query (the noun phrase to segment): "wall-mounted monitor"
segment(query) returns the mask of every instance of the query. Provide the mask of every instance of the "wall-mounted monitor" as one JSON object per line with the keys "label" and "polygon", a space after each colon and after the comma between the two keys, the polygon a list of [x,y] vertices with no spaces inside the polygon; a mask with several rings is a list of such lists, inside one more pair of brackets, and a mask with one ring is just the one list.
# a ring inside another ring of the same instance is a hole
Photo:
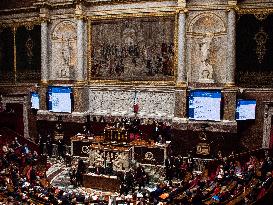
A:
{"label": "wall-mounted monitor", "polygon": [[40,99],[39,94],[36,92],[31,92],[31,108],[33,109],[37,109],[38,110],[39,109],[39,105]]}
{"label": "wall-mounted monitor", "polygon": [[71,113],[72,111],[72,88],[67,86],[49,86],[48,89],[48,110],[52,112]]}
{"label": "wall-mounted monitor", "polygon": [[220,121],[221,119],[221,90],[203,90],[199,89],[201,90],[191,90],[189,94],[189,107],[188,112],[190,121],[191,120],[201,120],[216,121]]}
{"label": "wall-mounted monitor", "polygon": [[253,120],[255,119],[256,107],[256,100],[251,100],[239,99],[237,100],[236,115],[236,120]]}

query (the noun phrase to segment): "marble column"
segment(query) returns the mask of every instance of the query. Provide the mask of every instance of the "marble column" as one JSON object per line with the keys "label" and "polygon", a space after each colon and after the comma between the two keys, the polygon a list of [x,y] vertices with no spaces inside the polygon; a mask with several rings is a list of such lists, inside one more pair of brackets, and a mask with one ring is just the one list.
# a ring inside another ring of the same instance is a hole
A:
{"label": "marble column", "polygon": [[231,86],[235,85],[235,76],[236,58],[236,15],[235,11],[232,7],[228,12],[228,18],[227,37],[227,65],[226,80],[226,84]]}
{"label": "marble column", "polygon": [[177,76],[176,84],[179,85],[186,83],[186,15],[184,11],[180,11],[178,15],[178,54],[177,52],[178,57],[178,61]]}
{"label": "marble column", "polygon": [[82,18],[79,18],[77,21],[77,62],[76,79],[78,81],[84,81],[84,74],[83,76],[84,70],[84,50],[83,39],[84,27],[84,23]]}
{"label": "marble column", "polygon": [[48,78],[48,23],[47,21],[43,21],[42,23],[41,21],[41,82],[43,83],[47,82]]}

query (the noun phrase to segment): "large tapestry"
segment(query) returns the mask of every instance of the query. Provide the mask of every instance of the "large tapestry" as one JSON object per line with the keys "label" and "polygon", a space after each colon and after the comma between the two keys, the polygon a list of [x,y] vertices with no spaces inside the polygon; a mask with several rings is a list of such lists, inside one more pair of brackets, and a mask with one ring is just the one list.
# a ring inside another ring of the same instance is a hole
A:
{"label": "large tapestry", "polygon": [[17,80],[19,82],[37,82],[40,80],[41,64],[41,30],[40,25],[37,25],[33,26],[22,26],[17,28],[16,37],[16,60]]}
{"label": "large tapestry", "polygon": [[237,22],[236,51],[236,66],[237,64],[236,79],[238,85],[244,85],[252,87],[257,86],[273,86],[273,26],[273,14],[264,15],[258,14],[247,14],[239,17]]}
{"label": "large tapestry", "polygon": [[13,53],[14,53],[13,35],[12,28],[9,27],[7,28],[0,29],[0,79],[1,83],[4,82],[13,82],[14,78],[14,57]]}
{"label": "large tapestry", "polygon": [[174,16],[165,17],[133,18],[96,21],[91,21],[91,80],[122,80],[126,81],[159,80],[174,80],[174,36],[175,20]]}

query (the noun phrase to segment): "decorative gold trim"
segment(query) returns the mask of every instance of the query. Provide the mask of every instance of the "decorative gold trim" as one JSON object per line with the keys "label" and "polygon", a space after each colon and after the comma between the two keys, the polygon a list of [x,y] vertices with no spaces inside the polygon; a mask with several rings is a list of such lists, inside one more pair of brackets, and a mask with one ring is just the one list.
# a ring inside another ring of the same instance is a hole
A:
{"label": "decorative gold trim", "polygon": [[2,24],[3,27],[19,27],[24,26],[28,29],[32,30],[33,27],[37,25],[40,25],[41,21],[40,20],[26,21],[22,21],[22,18],[20,21],[16,22],[14,21],[3,23]]}
{"label": "decorative gold trim", "polygon": [[[142,85],[140,84],[147,85],[175,85],[175,83],[177,76],[178,58],[177,54],[178,40],[178,31],[177,27],[178,21],[178,17],[177,12],[173,11],[175,12],[171,12],[161,13],[163,12],[156,13],[138,14],[134,15],[130,14],[122,14],[103,16],[89,16],[87,17],[88,21],[88,53],[88,83],[91,84],[99,84],[130,85]],[[111,20],[127,18],[144,18],[147,17],[174,17],[175,19],[175,24],[173,42],[175,46],[174,51],[173,73],[174,72],[173,80],[164,81],[160,80],[156,81],[156,80],[152,81],[146,80],[148,81],[133,81],[111,80],[98,80],[92,79],[92,74],[91,76],[92,68],[92,22],[95,22],[105,20]]]}
{"label": "decorative gold trim", "polygon": [[86,20],[88,18],[84,15],[75,14],[74,18],[78,20]]}
{"label": "decorative gold trim", "polygon": [[173,81],[128,81],[110,80],[92,80],[88,82],[90,83],[88,84],[94,84],[113,85],[121,85],[119,86],[126,85],[146,85],[163,86],[175,86],[175,82]]}
{"label": "decorative gold trim", "polygon": [[236,10],[239,15],[248,14],[269,14],[273,13],[273,8],[240,8],[240,6],[238,10]]}
{"label": "decorative gold trim", "polygon": [[226,10],[228,12],[232,11],[230,10],[235,10],[237,12],[241,9],[236,5],[230,5],[232,6],[228,6]]}
{"label": "decorative gold trim", "polygon": [[45,85],[49,84],[48,83],[48,81],[46,80],[42,80],[41,79],[40,84]]}
{"label": "decorative gold trim", "polygon": [[61,84],[59,85],[63,84],[67,85],[71,85],[75,84],[76,81],[74,80],[49,80],[48,79],[47,84],[52,84],[56,85]]}
{"label": "decorative gold trim", "polygon": [[124,12],[122,13],[109,14],[94,16],[87,16],[88,19],[92,21],[91,22],[95,21],[108,20],[120,19],[127,18],[137,18],[154,17],[163,17],[174,16],[176,15],[176,11],[160,11],[148,13],[149,12],[139,13],[124,13],[127,11],[122,10],[120,10]]}
{"label": "decorative gold trim", "polygon": [[79,80],[75,82],[76,87],[77,86],[81,86],[86,84],[86,81],[84,80]]}
{"label": "decorative gold trim", "polygon": [[92,20],[88,19],[87,29],[88,35],[88,49],[87,54],[88,52],[87,62],[88,60],[87,64],[88,68],[87,69],[88,73],[87,74],[88,78],[87,79],[89,83],[91,81],[92,63],[91,53],[92,51],[92,45],[91,41],[93,40],[91,38],[92,34],[91,36],[92,30],[91,32],[92,28],[91,21]]}
{"label": "decorative gold trim", "polygon": [[8,15],[9,13],[12,14],[18,13],[29,12],[34,12],[38,10],[38,7],[20,7],[22,8],[18,8],[8,9],[0,10],[3,15],[6,15],[4,14]]}
{"label": "decorative gold trim", "polygon": [[49,18],[44,16],[40,16],[39,21],[41,23],[49,22],[51,20]]}
{"label": "decorative gold trim", "polygon": [[254,17],[260,21],[263,21],[264,20],[268,17],[269,13],[257,13],[253,15],[256,16]]}
{"label": "decorative gold trim", "polygon": [[174,81],[176,81],[178,76],[178,40],[179,24],[179,13],[176,13],[174,25],[175,25],[174,32],[173,42],[174,44],[174,60],[173,65]]}
{"label": "decorative gold trim", "polygon": [[[199,36],[197,37],[202,37],[205,35],[202,33],[197,33],[193,32],[195,33],[190,32],[186,32],[187,36],[197,36],[195,37]],[[222,36],[228,34],[225,32],[217,32],[212,34],[215,36]]]}
{"label": "decorative gold trim", "polygon": [[176,87],[183,88],[187,87],[187,83],[185,82],[177,82],[176,85]]}
{"label": "decorative gold trim", "polygon": [[31,30],[33,30],[34,26],[35,25],[30,22],[28,22],[24,25],[26,29],[30,31]]}
{"label": "decorative gold trim", "polygon": [[[86,6],[87,5],[98,6],[105,5],[109,5],[124,4],[128,5],[129,4],[136,4],[148,2],[150,1],[148,0],[133,1],[127,0],[109,0],[107,1],[100,1],[86,2],[86,1],[84,2]],[[167,0],[165,0],[153,0],[153,2],[163,2]]]}
{"label": "decorative gold trim", "polygon": [[235,87],[235,82],[227,82],[229,83],[225,83],[224,87],[229,87],[227,88],[234,87]]}
{"label": "decorative gold trim", "polygon": [[14,26],[12,32],[13,30],[13,40],[14,46],[13,44],[14,58],[14,83],[16,83],[17,75],[17,55],[16,50],[17,52],[16,48],[17,50],[16,45],[16,34],[17,28],[18,27]]}
{"label": "decorative gold trim", "polygon": [[79,0],[74,2],[76,3],[75,10],[75,19],[82,20],[86,19],[86,15],[84,14],[84,10],[83,6],[81,2],[81,0],[79,1]]}

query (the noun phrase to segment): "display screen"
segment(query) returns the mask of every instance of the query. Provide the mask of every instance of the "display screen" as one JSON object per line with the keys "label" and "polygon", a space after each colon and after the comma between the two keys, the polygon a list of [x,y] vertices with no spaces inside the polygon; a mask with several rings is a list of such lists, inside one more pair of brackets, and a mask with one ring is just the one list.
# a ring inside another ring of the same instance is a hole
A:
{"label": "display screen", "polygon": [[253,120],[255,119],[256,105],[256,100],[249,100],[239,99],[237,100],[236,115],[236,120]]}
{"label": "display screen", "polygon": [[48,110],[54,112],[64,112],[71,113],[72,111],[72,101],[71,97],[72,95],[72,91],[71,87],[60,86],[52,87],[54,86],[49,86],[48,89]]}
{"label": "display screen", "polygon": [[216,121],[220,121],[221,115],[221,91],[219,90],[191,90],[189,96],[189,119],[194,120],[203,120]]}
{"label": "display screen", "polygon": [[39,94],[35,92],[31,92],[31,108],[33,109],[37,109],[38,111],[39,107],[39,100],[40,102]]}

